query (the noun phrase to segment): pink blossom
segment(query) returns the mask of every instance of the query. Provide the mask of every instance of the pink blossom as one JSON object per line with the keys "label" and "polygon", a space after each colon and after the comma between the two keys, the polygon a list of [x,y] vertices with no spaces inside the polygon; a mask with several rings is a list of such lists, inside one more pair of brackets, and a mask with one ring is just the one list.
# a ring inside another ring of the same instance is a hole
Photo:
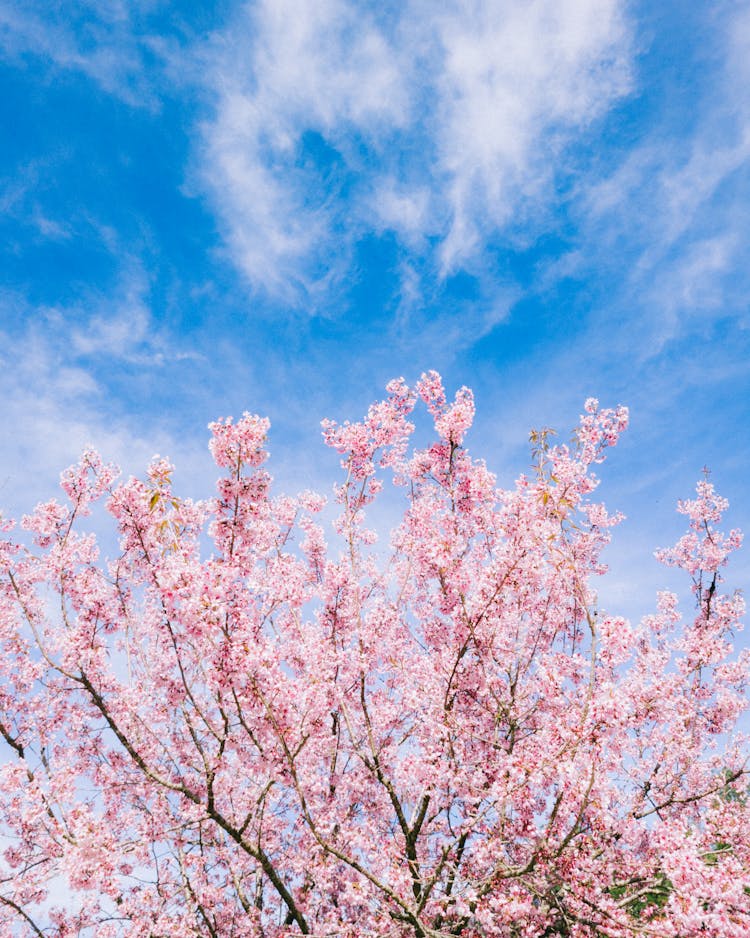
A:
{"label": "pink blossom", "polygon": [[[465,447],[475,405],[466,387],[449,399],[439,375],[430,371],[412,388],[398,378],[358,423],[323,421],[324,442],[338,452],[344,470],[335,488],[338,518],[326,525],[322,494],[277,495],[264,464],[269,421],[249,414],[212,423],[210,447],[221,473],[215,496],[199,503],[179,497],[170,461],[155,456],[144,477],[116,482],[116,471],[90,451],[61,478],[66,504],[47,500],[21,522],[33,545],[11,541],[11,523],[0,524],[0,817],[0,934],[148,938],[326,936],[340,938],[539,938],[561,937],[746,938],[750,920],[750,835],[747,741],[737,726],[746,715],[750,652],[732,646],[746,608],[740,595],[724,586],[740,533],[720,531],[727,504],[704,479],[693,500],[680,503],[689,531],[657,556],[686,575],[689,613],[684,616],[675,593],[658,593],[654,613],[633,624],[596,601],[603,554],[621,515],[590,499],[599,481],[592,472],[628,425],[625,408],[604,409],[591,397],[570,445],[555,444],[547,431],[535,434],[534,467],[508,489]],[[105,562],[81,519],[103,497],[119,539],[119,552]],[[435,438],[414,449],[412,414],[421,399]],[[400,507],[390,538],[376,541],[397,499]]]}

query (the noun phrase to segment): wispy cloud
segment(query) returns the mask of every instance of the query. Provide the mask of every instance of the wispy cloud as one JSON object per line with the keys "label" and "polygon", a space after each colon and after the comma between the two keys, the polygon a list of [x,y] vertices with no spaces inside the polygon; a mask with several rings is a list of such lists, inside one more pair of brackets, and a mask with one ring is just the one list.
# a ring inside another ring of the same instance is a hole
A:
{"label": "wispy cloud", "polygon": [[246,9],[208,51],[210,81],[215,95],[215,116],[204,124],[200,176],[216,207],[234,261],[253,285],[288,301],[308,299],[338,273],[328,260],[335,244],[338,264],[346,268],[348,247],[365,232],[390,229],[409,247],[438,243],[434,266],[445,275],[476,260],[485,240],[521,211],[533,216],[544,205],[567,142],[629,90],[629,31],[620,0],[542,0],[499,4],[465,0],[444,3],[439,11],[420,0],[405,3],[398,16],[380,16],[348,0],[327,0],[311,5],[262,0]]}
{"label": "wispy cloud", "polygon": [[479,238],[506,222],[515,212],[534,210],[549,194],[557,163],[571,134],[587,125],[630,88],[628,35],[621,4],[613,0],[603,3],[590,0],[569,0],[553,3],[483,4],[469,1],[455,5],[437,19],[438,38],[444,52],[440,73],[435,77],[439,98],[436,134],[441,174],[447,179],[451,223],[440,253],[444,268],[452,269],[476,251]]}
{"label": "wispy cloud", "polygon": [[345,240],[352,233],[340,195],[359,162],[355,140],[347,139],[352,130],[370,139],[384,128],[388,131],[405,121],[405,94],[401,72],[392,50],[373,20],[342,0],[328,0],[301,6],[292,0],[265,0],[243,11],[227,36],[219,37],[214,48],[212,79],[217,97],[216,118],[205,126],[202,175],[219,211],[233,258],[252,283],[289,301],[301,291],[311,293],[331,273],[325,269],[335,229],[343,227]]}
{"label": "wispy cloud", "polygon": [[53,218],[45,209],[40,193],[43,188],[42,181],[47,173],[54,172],[60,158],[58,153],[57,158],[33,159],[14,167],[13,173],[0,178],[0,213],[5,221],[12,220],[17,224],[33,232],[36,240],[67,241],[74,235],[74,226],[69,218]]}
{"label": "wispy cloud", "polygon": [[122,408],[110,380],[135,369],[150,374],[168,361],[192,356],[167,331],[154,322],[147,304],[147,286],[139,271],[124,278],[113,298],[86,296],[80,308],[32,308],[21,295],[0,294],[0,392],[3,402],[0,424],[5,472],[0,476],[0,504],[6,514],[30,510],[35,500],[54,494],[54,481],[62,468],[76,460],[86,446],[93,445],[129,472],[140,472],[157,448],[179,458],[187,474],[195,463],[195,453],[180,443],[165,417]]}
{"label": "wispy cloud", "polygon": [[[16,515],[33,507],[35,501],[54,494],[54,481],[61,469],[73,462],[86,446],[96,444],[116,460],[137,453],[148,458],[143,445],[105,411],[106,392],[90,369],[71,362],[65,348],[51,337],[45,323],[36,320],[18,334],[0,333],[3,350],[0,354],[0,390],[3,400],[2,425],[4,471],[0,483],[0,503],[4,514]],[[2,319],[8,321],[11,315],[7,296],[2,305]]]}
{"label": "wispy cloud", "polygon": [[159,105],[159,96],[153,84],[153,62],[168,54],[169,42],[140,27],[151,9],[159,5],[149,0],[134,0],[126,3],[121,0],[80,0],[75,4],[53,5],[35,0],[9,0],[0,7],[0,57],[13,62],[30,58],[44,60],[58,69],[80,72],[97,83],[103,90],[118,97],[133,106],[145,106],[155,110]]}
{"label": "wispy cloud", "polygon": [[643,330],[640,337],[649,354],[655,354],[670,340],[703,328],[705,321],[725,317],[749,320],[746,297],[750,279],[746,275],[748,255],[747,232],[750,228],[750,98],[744,91],[750,79],[750,9],[730,3],[717,5],[721,16],[705,16],[703,40],[715,67],[703,71],[700,84],[682,93],[665,120],[657,120],[611,173],[603,178],[582,180],[572,205],[579,228],[579,243],[570,258],[557,262],[560,275],[571,272],[589,276],[593,268],[611,277],[617,268],[617,289],[609,299],[632,315],[639,309]]}
{"label": "wispy cloud", "polygon": [[176,344],[166,327],[158,324],[152,316],[149,304],[150,285],[148,277],[138,261],[122,259],[118,279],[107,293],[92,289],[84,290],[75,304],[46,306],[30,310],[27,303],[18,297],[5,298],[3,319],[11,320],[7,313],[10,304],[27,306],[20,318],[30,323],[25,342],[34,336],[46,337],[46,344],[51,347],[57,345],[71,361],[84,361],[105,369],[113,363],[129,363],[145,365],[161,365],[168,359],[179,360],[196,355]]}
{"label": "wispy cloud", "polygon": [[94,306],[94,311],[85,315],[81,322],[80,315],[72,317],[69,310],[50,310],[47,319],[59,323],[61,333],[66,332],[72,349],[76,355],[91,358],[130,361],[149,361],[156,364],[163,360],[165,340],[153,323],[148,305],[148,282],[142,271],[137,269],[124,275],[114,298],[105,303],[100,299]]}

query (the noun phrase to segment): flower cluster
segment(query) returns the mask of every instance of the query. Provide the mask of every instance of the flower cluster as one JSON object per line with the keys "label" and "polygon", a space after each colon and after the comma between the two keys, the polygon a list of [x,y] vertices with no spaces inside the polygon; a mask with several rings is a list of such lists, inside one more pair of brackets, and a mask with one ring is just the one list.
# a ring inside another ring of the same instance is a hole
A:
{"label": "flower cluster", "polygon": [[[340,512],[331,534],[320,520],[326,499],[319,494],[276,495],[264,463],[269,421],[248,414],[211,423],[211,450],[221,474],[214,497],[195,503],[176,494],[171,463],[156,456],[143,479],[123,480],[92,451],[61,477],[64,502],[48,501],[24,518],[17,542],[10,522],[0,524],[0,933],[108,938],[280,938],[299,934],[343,938],[600,938],[745,938],[750,932],[750,828],[747,741],[736,729],[746,710],[750,654],[732,648],[744,611],[742,598],[723,589],[726,564],[742,537],[719,529],[727,504],[704,479],[694,500],[679,504],[690,530],[659,558],[687,573],[698,606],[684,619],[674,593],[660,593],[654,614],[635,624],[596,604],[601,555],[620,516],[589,499],[598,482],[592,472],[628,424],[626,409],[604,410],[591,398],[570,445],[552,445],[550,430],[534,433],[534,468],[506,489],[464,445],[475,415],[472,393],[462,387],[450,401],[438,373],[429,372],[412,388],[399,378],[358,423],[323,422],[324,441],[340,455],[345,476],[336,489]],[[119,535],[119,553],[102,563],[94,536],[79,527],[95,500],[103,499]],[[380,508],[392,515],[394,498],[403,504],[386,551],[363,524]],[[435,438],[424,448],[410,449],[418,402],[425,404]],[[382,494],[390,478],[398,487],[387,501]]]}

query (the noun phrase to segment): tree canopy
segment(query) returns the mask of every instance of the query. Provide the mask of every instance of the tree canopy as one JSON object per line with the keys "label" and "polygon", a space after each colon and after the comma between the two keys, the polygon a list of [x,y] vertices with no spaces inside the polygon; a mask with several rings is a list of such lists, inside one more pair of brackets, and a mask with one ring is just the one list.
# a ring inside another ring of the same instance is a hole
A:
{"label": "tree canopy", "polygon": [[[750,931],[750,814],[745,803],[749,749],[736,724],[747,705],[748,653],[732,646],[745,607],[739,594],[724,591],[722,570],[742,537],[718,530],[726,503],[703,478],[694,499],[679,504],[689,531],[659,559],[686,572],[696,603],[684,618],[673,593],[658,594],[655,612],[636,624],[598,606],[596,584],[605,569],[600,555],[620,517],[593,500],[596,467],[627,425],[627,412],[589,401],[570,444],[558,444],[546,430],[532,435],[534,466],[507,490],[463,445],[475,408],[465,387],[449,402],[438,374],[428,373],[412,389],[398,379],[360,423],[323,423],[325,442],[342,455],[335,531],[325,533],[320,494],[275,495],[264,462],[268,421],[249,414],[212,423],[210,447],[221,473],[217,495],[200,502],[178,496],[168,461],[153,461],[145,478],[119,481],[117,470],[91,451],[61,476],[65,502],[47,501],[21,522],[22,536],[6,521],[0,546],[0,926],[11,935],[256,938],[303,934],[332,938],[627,936],[745,938]],[[385,546],[367,526],[388,476],[402,493],[402,515]],[[96,500],[104,500],[121,545],[114,559],[101,560],[95,537],[80,526]],[[413,408],[421,402],[432,417],[434,443],[411,449]]]}

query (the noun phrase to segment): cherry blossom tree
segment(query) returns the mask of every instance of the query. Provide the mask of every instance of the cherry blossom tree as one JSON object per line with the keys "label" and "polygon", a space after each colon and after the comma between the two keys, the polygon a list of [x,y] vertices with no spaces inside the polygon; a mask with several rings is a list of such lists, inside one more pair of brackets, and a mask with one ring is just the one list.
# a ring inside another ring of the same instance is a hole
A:
{"label": "cherry blossom tree", "polygon": [[[330,938],[620,936],[744,938],[750,933],[750,810],[746,804],[748,748],[736,725],[747,704],[748,653],[732,649],[743,600],[724,591],[722,570],[741,535],[717,529],[727,504],[704,478],[694,499],[680,504],[689,532],[659,559],[686,572],[696,606],[683,619],[675,594],[660,593],[654,613],[635,625],[598,605],[595,584],[605,568],[599,557],[619,519],[590,498],[598,482],[592,471],[628,423],[625,409],[606,410],[590,399],[570,445],[554,445],[549,432],[533,434],[533,467],[507,490],[463,446],[473,418],[473,395],[464,387],[448,402],[439,376],[430,372],[412,390],[399,379],[358,424],[323,423],[325,442],[340,454],[344,477],[335,490],[337,520],[325,535],[322,496],[274,496],[264,462],[268,421],[251,415],[212,423],[210,448],[221,473],[217,496],[197,503],[173,492],[171,464],[157,458],[143,480],[117,481],[117,471],[91,451],[61,477],[66,501],[41,503],[16,532],[5,521],[0,549],[0,928],[5,935],[257,938],[304,934]],[[384,478],[394,482],[404,509],[387,549],[365,525],[375,514]],[[120,532],[117,557],[106,561],[80,523],[100,499]],[[435,443],[413,451],[411,414],[420,399],[433,419]]]}

